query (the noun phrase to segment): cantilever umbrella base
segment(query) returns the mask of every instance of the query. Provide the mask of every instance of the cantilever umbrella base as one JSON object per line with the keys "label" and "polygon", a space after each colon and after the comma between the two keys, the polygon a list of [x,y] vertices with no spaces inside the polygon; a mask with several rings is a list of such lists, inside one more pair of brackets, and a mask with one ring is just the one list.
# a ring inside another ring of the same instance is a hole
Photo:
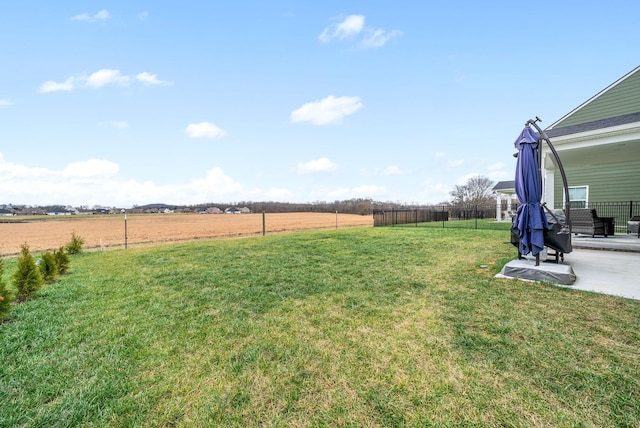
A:
{"label": "cantilever umbrella base", "polygon": [[544,281],[562,285],[571,285],[575,283],[576,279],[575,273],[570,265],[551,263],[542,263],[537,267],[534,260],[522,259],[520,260],[513,260],[507,263],[503,268],[499,276],[512,278],[516,278],[537,281]]}

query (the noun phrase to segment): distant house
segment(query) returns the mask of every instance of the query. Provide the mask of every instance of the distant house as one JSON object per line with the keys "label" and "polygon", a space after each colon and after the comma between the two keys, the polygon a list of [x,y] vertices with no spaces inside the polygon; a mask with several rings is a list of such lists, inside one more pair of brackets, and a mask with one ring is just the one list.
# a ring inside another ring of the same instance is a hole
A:
{"label": "distant house", "polygon": [[55,216],[68,215],[72,215],[77,213],[76,209],[72,207],[56,205],[54,206],[47,206],[42,208],[45,210],[47,215]]}
{"label": "distant house", "polygon": [[[511,216],[516,213],[512,206],[512,202],[518,203],[517,195],[515,193],[515,180],[509,181],[499,181],[492,189],[496,195],[496,221],[511,221]],[[503,200],[507,202],[503,206]]]}
{"label": "distant house", "polygon": [[245,214],[250,213],[251,213],[251,211],[248,207],[244,207],[240,209],[241,213]]}
{"label": "distant house", "polygon": [[241,214],[242,212],[239,208],[235,207],[227,207],[224,212],[227,214]]}
{"label": "distant house", "polygon": [[[572,207],[589,207],[593,204],[636,201],[640,201],[640,67],[637,67],[552,124],[545,130],[556,150],[566,173]],[[542,144],[543,201],[556,208],[561,208],[565,205],[562,177],[548,146]],[[626,221],[625,217],[618,221]]]}
{"label": "distant house", "polygon": [[137,207],[137,209],[144,213],[173,213],[177,207],[174,205],[170,205],[159,203],[155,203]]}
{"label": "distant house", "polygon": [[21,215],[46,215],[47,213],[44,208],[36,207],[26,207],[22,209],[16,214]]}
{"label": "distant house", "polygon": [[0,216],[13,216],[14,214],[15,213],[11,210],[9,210],[2,208],[0,208]]}

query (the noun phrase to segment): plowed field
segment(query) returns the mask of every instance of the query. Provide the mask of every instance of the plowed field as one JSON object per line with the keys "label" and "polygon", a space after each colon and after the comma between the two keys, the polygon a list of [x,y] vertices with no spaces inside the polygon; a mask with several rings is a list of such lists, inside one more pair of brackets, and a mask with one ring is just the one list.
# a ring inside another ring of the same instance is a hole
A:
{"label": "plowed field", "polygon": [[[17,221],[10,219],[0,222],[0,255],[10,255],[19,253],[21,245],[26,242],[32,252],[37,251],[56,249],[70,241],[73,231],[85,240],[84,249],[125,247],[125,219],[123,215],[110,216],[49,218],[34,220],[24,219]],[[128,247],[159,243],[204,239],[258,235],[263,233],[263,214],[145,214],[143,215],[127,215],[126,226],[126,242]],[[276,213],[265,215],[265,234],[282,233],[310,229],[330,229],[373,225],[372,216],[328,213]]]}

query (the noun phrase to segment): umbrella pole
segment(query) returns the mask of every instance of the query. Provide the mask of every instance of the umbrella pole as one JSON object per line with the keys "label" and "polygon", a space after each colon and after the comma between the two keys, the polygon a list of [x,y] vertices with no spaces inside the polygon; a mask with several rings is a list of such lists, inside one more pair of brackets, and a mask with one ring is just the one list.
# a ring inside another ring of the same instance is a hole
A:
{"label": "umbrella pole", "polygon": [[[566,204],[564,210],[566,221],[571,228],[570,213],[570,200],[568,188],[568,184],[565,172],[561,161],[553,145],[544,130],[543,130],[535,123],[542,120],[536,116],[536,120],[529,119],[526,123],[525,126],[532,125],[538,131],[541,138],[545,140],[551,151],[556,161],[562,177]],[[539,166],[541,169],[541,162],[539,162]]]}

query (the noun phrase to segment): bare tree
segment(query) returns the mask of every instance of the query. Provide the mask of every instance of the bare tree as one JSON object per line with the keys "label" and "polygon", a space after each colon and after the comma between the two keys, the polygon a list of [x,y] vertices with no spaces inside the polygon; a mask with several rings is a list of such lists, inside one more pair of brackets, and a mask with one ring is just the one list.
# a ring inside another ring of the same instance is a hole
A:
{"label": "bare tree", "polygon": [[465,185],[455,185],[454,190],[450,191],[450,195],[452,198],[452,204],[457,205],[480,205],[492,203],[495,199],[495,195],[491,194],[491,188],[493,187],[493,183],[489,178],[481,176],[474,176],[469,179]]}

